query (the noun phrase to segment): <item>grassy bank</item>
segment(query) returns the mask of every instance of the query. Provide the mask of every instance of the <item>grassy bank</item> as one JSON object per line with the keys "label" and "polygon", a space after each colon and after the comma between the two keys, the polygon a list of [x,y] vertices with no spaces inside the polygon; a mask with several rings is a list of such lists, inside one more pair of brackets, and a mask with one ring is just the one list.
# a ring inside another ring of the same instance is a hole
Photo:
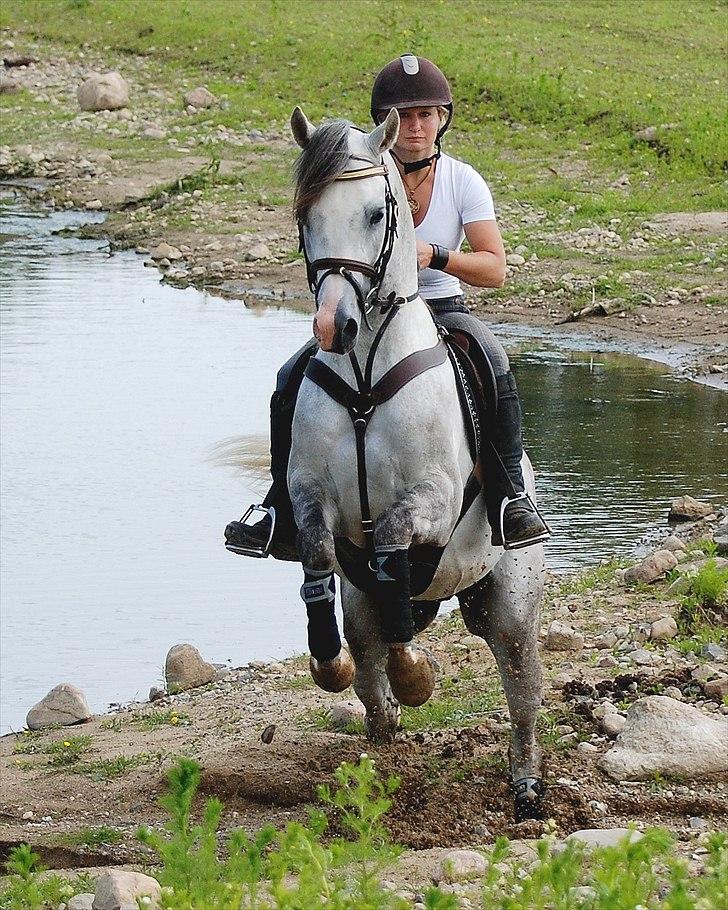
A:
{"label": "grassy bank", "polygon": [[[362,124],[368,120],[368,93],[374,74],[389,59],[408,49],[434,58],[450,76],[457,106],[451,143],[486,174],[498,174],[511,193],[526,194],[535,205],[569,201],[587,218],[613,211],[707,210],[723,208],[727,150],[725,40],[728,9],[724,0],[593,0],[589,3],[503,0],[493,4],[464,0],[458,3],[360,0],[342,6],[332,0],[166,0],[152,4],[138,0],[16,0],[2,5],[0,24],[18,34],[61,42],[74,50],[85,45],[115,54],[147,57],[159,65],[160,79],[200,74],[214,92],[227,96],[228,109],[205,113],[205,118],[231,127],[280,125],[299,101],[313,118],[343,114]],[[603,177],[586,194],[576,191],[573,180],[592,170]],[[656,137],[648,142],[633,138],[636,130],[657,126]],[[622,174],[629,174],[631,186],[612,189],[609,184]]]}

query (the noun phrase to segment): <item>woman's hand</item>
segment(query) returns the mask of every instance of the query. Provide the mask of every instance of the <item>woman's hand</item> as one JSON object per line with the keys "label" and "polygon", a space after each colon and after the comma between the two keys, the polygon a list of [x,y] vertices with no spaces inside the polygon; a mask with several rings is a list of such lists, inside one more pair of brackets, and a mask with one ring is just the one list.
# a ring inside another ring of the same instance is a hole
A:
{"label": "woman's hand", "polygon": [[433,250],[432,245],[418,238],[416,242],[417,250],[418,269],[422,269],[427,268],[430,264],[433,254]]}

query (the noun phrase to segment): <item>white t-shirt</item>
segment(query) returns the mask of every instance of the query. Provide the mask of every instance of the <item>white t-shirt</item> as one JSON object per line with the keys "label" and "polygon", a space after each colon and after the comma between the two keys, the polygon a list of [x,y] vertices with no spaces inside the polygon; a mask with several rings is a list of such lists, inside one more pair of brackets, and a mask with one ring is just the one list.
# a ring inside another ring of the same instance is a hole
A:
{"label": "white t-shirt", "polygon": [[[476,221],[495,220],[494,204],[488,184],[472,166],[443,153],[437,163],[430,205],[424,219],[416,229],[417,238],[429,243],[435,243],[451,251],[459,250],[465,237],[464,225]],[[418,272],[419,294],[425,299],[443,298],[462,294],[462,288],[458,279],[441,271],[426,268]]]}

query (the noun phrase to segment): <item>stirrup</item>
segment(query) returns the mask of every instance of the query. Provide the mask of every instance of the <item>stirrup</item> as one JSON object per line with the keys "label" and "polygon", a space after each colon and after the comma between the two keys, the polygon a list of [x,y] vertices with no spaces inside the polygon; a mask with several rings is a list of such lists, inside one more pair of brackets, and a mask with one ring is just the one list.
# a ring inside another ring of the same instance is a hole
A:
{"label": "stirrup", "polygon": [[[517,492],[513,497],[505,497],[501,503],[499,520],[500,532],[504,550],[516,550],[547,541],[550,537],[552,533],[550,528],[543,516],[527,492]],[[507,506],[514,502],[526,499],[544,525],[545,530],[541,533],[518,541],[508,542],[504,531],[504,517]]]}
{"label": "stirrup", "polygon": [[271,517],[271,528],[266,545],[256,546],[254,544],[246,545],[238,545],[226,541],[225,546],[227,550],[236,554],[249,556],[259,558],[267,558],[270,554],[270,550],[274,534],[276,522],[276,509],[272,506],[266,507],[261,504],[253,504],[247,510],[240,520],[240,524],[244,526],[248,518],[255,512],[262,512]]}

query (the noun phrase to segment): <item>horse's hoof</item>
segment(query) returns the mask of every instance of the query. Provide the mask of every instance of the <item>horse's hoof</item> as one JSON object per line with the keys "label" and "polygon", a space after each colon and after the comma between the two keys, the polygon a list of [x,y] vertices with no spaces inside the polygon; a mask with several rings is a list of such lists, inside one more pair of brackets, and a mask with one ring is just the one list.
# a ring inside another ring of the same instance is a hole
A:
{"label": "horse's hoof", "polygon": [[436,675],[436,666],[432,658],[423,650],[411,645],[390,645],[386,664],[386,671],[394,697],[402,704],[412,707],[418,707],[428,701],[434,690]]}
{"label": "horse's hoof", "polygon": [[513,782],[513,789],[515,796],[515,822],[521,822],[528,820],[543,820],[543,799],[546,789],[542,779],[526,777]]}
{"label": "horse's hoof", "polygon": [[332,661],[319,661],[312,656],[310,660],[310,670],[315,683],[323,690],[336,693],[341,692],[348,688],[353,682],[356,670],[355,663],[347,651],[343,648]]}

